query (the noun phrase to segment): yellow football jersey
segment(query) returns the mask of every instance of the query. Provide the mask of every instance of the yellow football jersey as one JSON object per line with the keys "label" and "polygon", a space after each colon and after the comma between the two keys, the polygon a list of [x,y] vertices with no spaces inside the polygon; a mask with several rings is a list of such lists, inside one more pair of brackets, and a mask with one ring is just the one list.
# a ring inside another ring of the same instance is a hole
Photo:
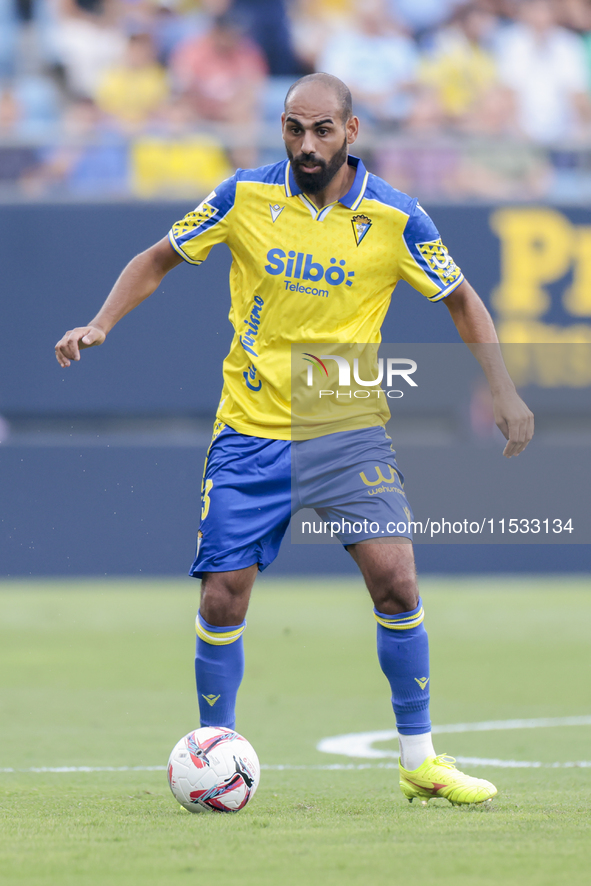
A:
{"label": "yellow football jersey", "polygon": [[[240,170],[211,193],[199,206],[174,225],[168,235],[172,246],[188,263],[199,265],[216,243],[227,243],[233,258],[230,275],[231,302],[230,319],[236,333],[223,367],[224,384],[217,417],[241,434],[277,439],[292,439],[292,346],[332,343],[379,343],[381,326],[398,279],[404,279],[431,301],[441,300],[460,284],[464,277],[442,243],[435,225],[417,202],[366,171],[360,159],[349,156],[349,164],[357,169],[351,190],[338,201],[319,210],[298,188],[288,160],[253,170]],[[338,408],[326,414],[312,435],[385,423],[390,415],[383,399],[359,402],[357,416]],[[302,376],[308,367],[302,360]]]}

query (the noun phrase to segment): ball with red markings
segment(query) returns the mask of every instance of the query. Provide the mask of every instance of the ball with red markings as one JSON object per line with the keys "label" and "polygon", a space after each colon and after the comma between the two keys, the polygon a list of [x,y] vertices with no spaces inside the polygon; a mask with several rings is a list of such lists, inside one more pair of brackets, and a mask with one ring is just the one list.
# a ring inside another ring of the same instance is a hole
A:
{"label": "ball with red markings", "polygon": [[179,803],[191,812],[235,812],[245,807],[254,795],[260,781],[260,766],[257,755],[250,743],[238,733],[229,729],[214,727],[204,727],[191,732],[182,738],[172,750],[168,764],[168,780],[172,793]]}

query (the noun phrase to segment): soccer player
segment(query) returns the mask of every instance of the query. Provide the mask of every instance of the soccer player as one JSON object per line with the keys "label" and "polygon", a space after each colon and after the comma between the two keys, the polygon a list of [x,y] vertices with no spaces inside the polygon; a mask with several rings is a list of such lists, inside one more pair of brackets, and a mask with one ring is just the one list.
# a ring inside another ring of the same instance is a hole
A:
{"label": "soccer player", "polygon": [[[492,390],[496,422],[507,439],[505,456],[519,455],[533,435],[533,416],[517,394],[504,366],[490,314],[447,252],[433,223],[417,202],[366,171],[361,161],[347,152],[359,132],[349,90],[339,79],[326,74],[311,74],[297,81],[287,93],[281,126],[289,160],[252,170],[239,170],[171,229],[169,235],[130,261],[92,322],[67,332],[55,347],[62,368],[79,359],[81,349],[101,344],[116,322],[155,291],[165,275],[183,260],[198,266],[216,243],[227,242],[233,256],[230,283],[235,334],[224,367],[224,384],[203,477],[201,522],[191,575],[202,578],[195,665],[201,724],[234,728],[235,703],[244,668],[242,637],[254,576],[274,560],[293,511],[300,507],[315,507],[322,518],[344,520],[340,540],[360,568],[375,607],[378,661],[390,684],[400,744],[400,787],[409,800],[443,796],[453,803],[478,803],[496,795],[495,785],[457,771],[452,758],[434,754],[429,715],[429,656],[410,533],[374,538],[366,521],[366,534],[345,533],[346,520],[377,520],[381,526],[411,519],[380,405],[356,416],[354,427],[339,425],[339,409],[305,439],[292,438],[290,349],[294,343],[305,343],[308,354],[320,343],[375,343],[397,281],[402,277],[432,302],[444,300],[461,337],[478,357]],[[388,481],[382,494],[368,498],[364,480],[375,478],[378,470]]]}

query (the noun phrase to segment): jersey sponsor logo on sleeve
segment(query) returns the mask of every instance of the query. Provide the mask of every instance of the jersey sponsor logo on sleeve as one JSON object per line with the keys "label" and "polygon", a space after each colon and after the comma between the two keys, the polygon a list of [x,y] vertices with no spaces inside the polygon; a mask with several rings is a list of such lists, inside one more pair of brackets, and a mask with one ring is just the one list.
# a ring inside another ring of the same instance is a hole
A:
{"label": "jersey sponsor logo on sleeve", "polygon": [[353,231],[357,245],[358,247],[367,234],[372,225],[372,221],[368,216],[358,214],[352,217],[351,221],[352,223]]}
{"label": "jersey sponsor logo on sleeve", "polygon": [[181,236],[190,230],[198,227],[213,217],[218,213],[218,209],[208,201],[216,197],[216,192],[214,191],[204,199],[195,210],[190,212],[180,221],[173,225],[173,235],[177,238]]}
{"label": "jersey sponsor logo on sleeve", "polygon": [[429,267],[440,279],[445,285],[449,285],[460,277],[462,273],[460,269],[455,263],[440,239],[416,244],[417,248]]}

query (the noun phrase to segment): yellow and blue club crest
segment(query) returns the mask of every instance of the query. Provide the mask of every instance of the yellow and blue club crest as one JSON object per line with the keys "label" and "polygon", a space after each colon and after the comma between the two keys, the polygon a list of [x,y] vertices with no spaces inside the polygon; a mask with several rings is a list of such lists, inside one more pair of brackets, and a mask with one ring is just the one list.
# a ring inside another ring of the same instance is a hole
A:
{"label": "yellow and blue club crest", "polygon": [[368,232],[372,224],[372,222],[370,218],[364,215],[354,215],[351,220],[354,234],[357,245],[358,247]]}

